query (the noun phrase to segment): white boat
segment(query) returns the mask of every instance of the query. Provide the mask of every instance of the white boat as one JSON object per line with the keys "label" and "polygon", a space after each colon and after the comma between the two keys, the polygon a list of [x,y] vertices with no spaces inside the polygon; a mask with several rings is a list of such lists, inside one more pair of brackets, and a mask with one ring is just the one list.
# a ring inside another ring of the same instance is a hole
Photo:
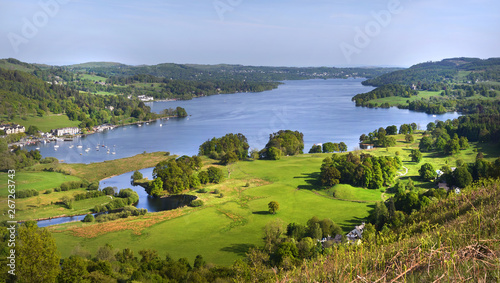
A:
{"label": "white boat", "polygon": [[113,151],[112,153],[113,155],[117,153]]}
{"label": "white boat", "polygon": [[139,124],[137,125],[140,127],[143,125]]}
{"label": "white boat", "polygon": [[59,145],[54,145],[54,148],[59,148]]}
{"label": "white boat", "polygon": [[40,148],[38,147],[36,147],[36,150],[40,150]]}
{"label": "white boat", "polygon": [[146,124],[147,125],[149,125],[148,121]]}
{"label": "white boat", "polygon": [[74,145],[70,145],[69,147],[70,149],[74,147]]}
{"label": "white boat", "polygon": [[158,126],[162,127],[162,124],[161,124]]}
{"label": "white boat", "polygon": [[82,147],[82,145],[79,145],[76,147],[81,149]]}

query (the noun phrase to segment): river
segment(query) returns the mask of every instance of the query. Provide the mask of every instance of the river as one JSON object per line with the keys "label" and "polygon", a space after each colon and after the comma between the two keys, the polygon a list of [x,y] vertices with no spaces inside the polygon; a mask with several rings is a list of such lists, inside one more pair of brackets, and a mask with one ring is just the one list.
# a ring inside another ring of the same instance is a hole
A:
{"label": "river", "polygon": [[276,89],[258,93],[243,93],[216,95],[185,101],[152,102],[148,104],[156,113],[166,108],[184,107],[190,116],[186,118],[172,118],[168,120],[161,120],[140,126],[131,125],[75,139],[71,142],[58,142],[26,147],[29,150],[39,146],[43,157],[52,156],[68,163],[88,163],[127,157],[145,152],[166,151],[180,155],[197,155],[199,145],[212,137],[219,137],[229,133],[243,133],[247,138],[251,148],[262,149],[266,144],[270,134],[282,129],[298,130],[304,134],[305,153],[316,143],[333,142],[346,142],[350,151],[358,146],[358,139],[361,134],[370,132],[381,127],[415,122],[423,128],[431,121],[458,118],[458,113],[448,113],[436,116],[394,108],[384,109],[375,109],[358,107],[350,100],[354,95],[372,90],[374,88],[361,85],[362,79],[331,79],[327,80],[310,80],[286,81]]}

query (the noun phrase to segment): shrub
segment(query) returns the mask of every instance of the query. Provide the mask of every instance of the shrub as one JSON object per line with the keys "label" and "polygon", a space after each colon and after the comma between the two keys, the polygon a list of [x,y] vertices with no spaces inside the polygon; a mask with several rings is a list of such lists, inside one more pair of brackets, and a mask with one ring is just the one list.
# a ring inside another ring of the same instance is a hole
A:
{"label": "shrub", "polygon": [[47,189],[45,192],[45,194],[51,194],[52,193],[52,189]]}
{"label": "shrub", "polygon": [[81,221],[86,222],[94,222],[95,219],[93,215],[91,214],[87,214],[83,220]]}
{"label": "shrub", "polygon": [[213,193],[215,194],[219,194],[220,192],[220,190],[219,189],[215,189]]}
{"label": "shrub", "polygon": [[110,186],[106,187],[102,190],[105,193],[103,194],[110,195],[114,195],[115,191],[115,188],[117,187],[108,187]]}
{"label": "shrub", "polygon": [[33,189],[28,189],[26,190],[18,190],[16,193],[16,197],[19,198],[26,198],[34,196],[38,196],[39,194],[39,192]]}
{"label": "shrub", "polygon": [[198,189],[197,192],[200,193],[207,193],[207,190],[204,188],[200,188],[202,189]]}
{"label": "shrub", "polygon": [[199,207],[203,206],[204,203],[203,202],[201,199],[194,199],[196,200],[192,200],[190,203],[190,206],[195,207]]}

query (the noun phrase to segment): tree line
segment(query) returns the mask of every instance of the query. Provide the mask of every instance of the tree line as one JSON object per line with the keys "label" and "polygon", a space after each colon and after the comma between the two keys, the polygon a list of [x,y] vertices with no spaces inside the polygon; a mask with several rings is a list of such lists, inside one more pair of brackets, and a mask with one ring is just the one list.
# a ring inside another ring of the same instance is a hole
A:
{"label": "tree line", "polygon": [[350,152],[346,155],[342,155],[334,154],[330,157],[324,158],[320,171],[319,180],[323,186],[330,187],[340,183],[345,184],[372,189],[377,189],[392,184],[396,175],[397,171],[402,165],[401,161],[398,157],[394,158],[390,157],[377,157],[362,153],[359,156]]}

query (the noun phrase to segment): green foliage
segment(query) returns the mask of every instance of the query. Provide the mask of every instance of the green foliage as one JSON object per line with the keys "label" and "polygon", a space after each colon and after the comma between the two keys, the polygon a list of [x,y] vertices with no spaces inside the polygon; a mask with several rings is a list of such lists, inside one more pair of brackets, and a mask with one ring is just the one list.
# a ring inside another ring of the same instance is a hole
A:
{"label": "green foliage", "polygon": [[176,109],[176,113],[177,117],[187,117],[188,115],[185,109],[181,107],[177,107]]}
{"label": "green foliage", "polygon": [[91,214],[87,214],[82,221],[85,222],[94,222],[95,219],[93,215]]}
{"label": "green foliage", "polygon": [[107,195],[113,196],[115,193],[115,188],[117,191],[117,188],[115,187],[108,187],[110,186],[103,188],[102,190],[106,196]]}
{"label": "green foliage", "polygon": [[201,184],[206,184],[210,182],[210,179],[207,171],[202,171],[198,173],[198,178]]}
{"label": "green foliage", "polygon": [[437,176],[437,174],[433,166],[429,163],[424,163],[419,170],[419,174],[422,179],[426,181],[433,181]]}
{"label": "green foliage", "polygon": [[420,162],[422,159],[422,154],[419,149],[412,149],[410,154],[409,156],[413,162],[420,163]]}
{"label": "green foliage", "polygon": [[309,151],[309,153],[322,153],[322,146],[320,145],[313,145]]}
{"label": "green foliage", "polygon": [[275,147],[270,147],[266,152],[267,159],[272,160],[279,160],[283,154],[281,150]]}
{"label": "green foliage", "polygon": [[[279,156],[277,149],[284,155],[288,156],[289,155],[302,154],[304,147],[303,134],[297,131],[285,130],[281,130],[277,132],[272,134],[271,134],[268,142],[265,147],[260,153],[260,158],[265,159],[278,160],[275,158]],[[276,149],[270,149],[274,147]]]}
{"label": "green foliage", "polygon": [[233,152],[229,152],[224,155],[223,155],[221,159],[221,163],[222,165],[226,165],[234,163],[238,161],[239,160],[237,154]]}
{"label": "green foliage", "polygon": [[[237,158],[237,160],[243,160],[247,158],[249,146],[246,138],[244,135],[239,133],[240,134],[227,134],[220,138],[213,138],[203,143],[199,148],[199,155],[203,155],[207,156],[218,157],[214,159],[224,158],[225,165],[229,161],[234,161],[234,154]],[[231,154],[227,156],[226,154]]]}
{"label": "green foliage", "polygon": [[412,143],[414,140],[414,136],[410,134],[406,134],[405,137],[405,141],[408,143]]}
{"label": "green foliage", "polygon": [[149,183],[147,191],[148,194],[154,197],[156,197],[160,196],[163,191],[163,183],[162,179],[158,178],[155,179]]}
{"label": "green foliage", "polygon": [[144,178],[141,172],[137,171],[136,171],[132,174],[131,178],[132,182],[134,182],[140,180]]}
{"label": "green foliage", "polygon": [[[177,159],[171,159],[160,162],[156,165],[153,171],[153,178],[162,180],[163,190],[165,190],[171,194],[178,194],[185,190],[194,188],[198,186],[200,182],[194,172],[200,168],[202,163],[200,157],[196,156],[190,157],[186,156],[182,156]],[[158,186],[159,182],[155,183],[157,190],[157,195],[159,191]],[[151,189],[150,187],[148,193],[151,194]]]}
{"label": "green foliage", "polygon": [[350,184],[354,186],[365,187],[372,189],[378,189],[384,184],[390,184],[396,175],[398,168],[402,166],[399,158],[385,157],[374,157],[368,154],[361,154],[359,157],[351,152],[346,155],[340,155],[334,154],[331,159],[328,157],[323,160],[319,177],[322,184],[326,186],[331,186],[339,183],[346,184]]}
{"label": "green foliage", "polygon": [[18,282],[54,282],[60,270],[59,263],[59,256],[55,242],[50,232],[45,228],[38,228],[35,223],[34,225],[23,225],[18,228],[18,236],[16,244],[16,273]]}
{"label": "green foliage", "polygon": [[199,207],[203,206],[204,203],[203,202],[201,199],[194,199],[196,200],[192,200],[190,203],[190,206],[195,207]]}
{"label": "green foliage", "polygon": [[207,172],[209,180],[211,183],[215,183],[217,184],[223,181],[224,179],[224,174],[222,170],[222,169],[219,168],[214,166],[211,166],[207,168]]}
{"label": "green foliage", "polygon": [[38,196],[39,194],[39,192],[37,190],[33,189],[28,189],[24,190],[20,190],[16,191],[16,197],[19,198],[26,198],[34,196]]}
{"label": "green foliage", "polygon": [[452,173],[453,179],[453,184],[460,188],[465,188],[471,184],[472,184],[473,179],[471,174],[468,170],[467,167],[463,166],[464,167],[459,167],[455,169]]}
{"label": "green foliage", "polygon": [[279,203],[275,201],[272,201],[268,203],[268,209],[271,214],[276,214],[276,213],[279,209]]}

